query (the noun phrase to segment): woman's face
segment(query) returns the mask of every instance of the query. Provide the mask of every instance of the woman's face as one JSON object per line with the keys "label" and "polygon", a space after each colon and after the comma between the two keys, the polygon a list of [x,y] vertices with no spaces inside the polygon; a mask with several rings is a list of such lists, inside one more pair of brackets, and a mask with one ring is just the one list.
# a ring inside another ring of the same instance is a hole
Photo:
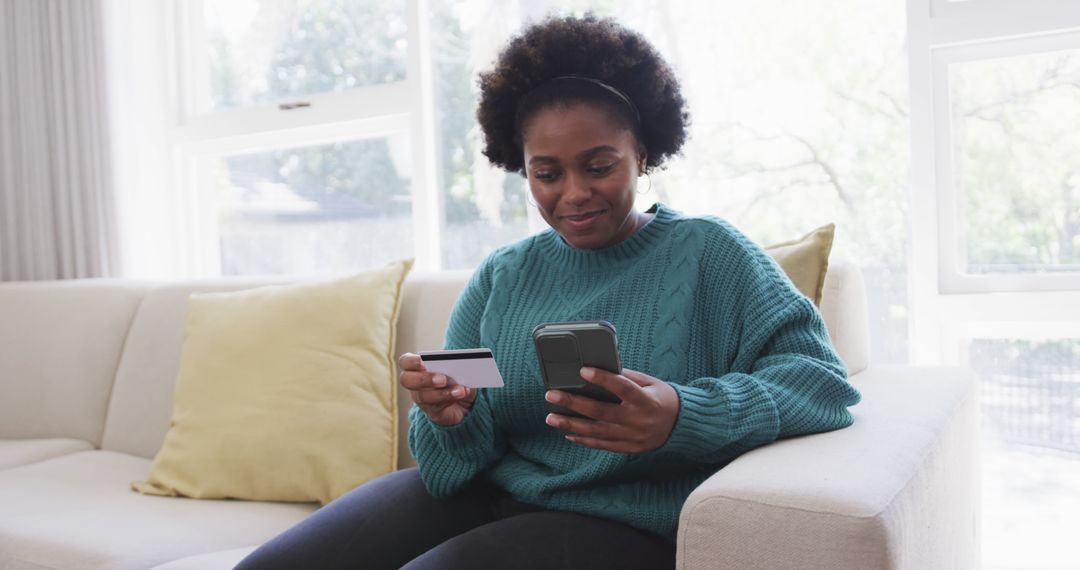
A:
{"label": "woman's face", "polygon": [[564,107],[551,107],[540,110],[525,123],[522,134],[525,166],[531,192],[545,221],[573,247],[581,249],[597,249],[613,245],[632,235],[646,218],[633,208],[639,165],[645,159],[638,151],[637,141],[631,131],[611,118],[606,111],[594,105],[582,103]]}

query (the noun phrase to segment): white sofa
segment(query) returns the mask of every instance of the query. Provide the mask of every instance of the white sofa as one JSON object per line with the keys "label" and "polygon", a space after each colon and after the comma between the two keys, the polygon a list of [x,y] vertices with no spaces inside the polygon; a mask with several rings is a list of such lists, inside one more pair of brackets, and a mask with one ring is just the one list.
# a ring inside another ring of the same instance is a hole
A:
{"label": "white sofa", "polygon": [[[0,284],[0,569],[136,568],[229,568],[255,547],[312,513],[316,505],[199,500],[143,496],[128,489],[131,481],[145,478],[169,425],[172,395],[180,357],[186,296],[192,292],[241,289],[285,280],[227,278],[166,284],[108,280]],[[690,496],[683,509],[678,540],[679,568],[975,568],[979,564],[975,426],[976,406],[971,372],[960,369],[868,366],[865,294],[859,269],[836,260],[829,271],[822,308],[828,328],[864,399],[854,410],[855,425],[845,430],[786,440],[749,452],[712,476]],[[406,284],[399,331],[398,352],[438,347],[449,312],[466,274],[412,274]],[[399,466],[414,465],[402,436]],[[403,435],[409,399],[401,394]]]}

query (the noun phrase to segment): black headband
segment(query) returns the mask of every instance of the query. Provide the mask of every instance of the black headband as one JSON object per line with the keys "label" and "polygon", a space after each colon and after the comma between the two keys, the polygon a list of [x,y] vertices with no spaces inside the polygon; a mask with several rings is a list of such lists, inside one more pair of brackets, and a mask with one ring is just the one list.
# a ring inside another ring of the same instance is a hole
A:
{"label": "black headband", "polygon": [[584,81],[595,85],[602,88],[610,94],[615,96],[630,108],[631,113],[634,117],[634,121],[638,124],[642,124],[642,115],[637,111],[637,107],[631,99],[622,92],[602,81],[588,77],[580,76],[573,76],[573,74],[568,74],[568,76],[559,76],[550,81]]}
{"label": "black headband", "polygon": [[555,77],[541,85],[541,86],[557,82],[575,82],[579,83],[583,82],[597,86],[614,96],[628,107],[634,119],[636,125],[640,125],[641,119],[637,108],[629,97],[622,91],[606,83],[590,77],[569,74]]}

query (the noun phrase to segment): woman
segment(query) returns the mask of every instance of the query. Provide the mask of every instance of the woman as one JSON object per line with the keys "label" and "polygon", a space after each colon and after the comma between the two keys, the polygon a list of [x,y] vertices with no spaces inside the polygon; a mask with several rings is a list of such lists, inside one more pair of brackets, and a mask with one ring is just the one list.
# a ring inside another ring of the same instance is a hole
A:
{"label": "woman", "polygon": [[[497,389],[470,389],[426,371],[416,354],[400,356],[400,381],[413,397],[409,443],[420,468],[403,470],[362,485],[255,552],[240,568],[303,565],[378,568],[673,568],[679,511],[688,494],[711,474],[745,451],[783,437],[842,428],[853,421],[847,408],[858,401],[818,313],[760,248],[720,219],[685,217],[659,203],[643,213],[633,208],[638,178],[680,150],[688,121],[679,87],[669,67],[642,37],[607,19],[552,18],[528,29],[504,48],[493,71],[482,75],[478,118],[486,139],[485,155],[498,167],[526,175],[535,205],[551,229],[495,251],[478,268],[455,306],[446,335],[446,349],[491,347],[507,386]],[[530,332],[540,322],[604,319],[617,326],[623,369],[621,375],[585,367],[580,375],[621,397],[622,403],[612,404],[543,388]],[[582,414],[581,418],[549,413],[549,401]]]}

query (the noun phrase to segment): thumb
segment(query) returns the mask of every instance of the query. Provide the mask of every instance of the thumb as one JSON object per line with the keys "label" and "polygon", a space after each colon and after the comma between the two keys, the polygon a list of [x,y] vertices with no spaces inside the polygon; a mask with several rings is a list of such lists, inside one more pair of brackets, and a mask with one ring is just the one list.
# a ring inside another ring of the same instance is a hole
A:
{"label": "thumb", "polygon": [[475,388],[465,387],[466,392],[466,396],[463,400],[471,404],[475,401],[478,395],[478,389]]}
{"label": "thumb", "polygon": [[660,380],[646,374],[629,369],[624,368],[622,371],[622,375],[627,378],[636,383],[640,386],[645,387],[658,383]]}

